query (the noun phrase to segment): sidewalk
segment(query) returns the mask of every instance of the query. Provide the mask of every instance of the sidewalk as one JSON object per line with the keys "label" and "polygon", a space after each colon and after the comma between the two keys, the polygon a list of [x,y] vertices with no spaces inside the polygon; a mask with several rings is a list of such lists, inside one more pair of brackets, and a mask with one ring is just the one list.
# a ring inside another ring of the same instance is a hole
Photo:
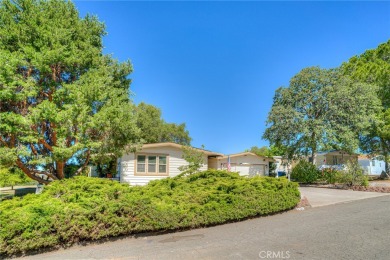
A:
{"label": "sidewalk", "polygon": [[347,190],[326,188],[304,187],[300,187],[299,189],[301,192],[301,198],[306,197],[312,207],[318,207],[348,202],[352,201],[384,196],[389,196],[389,193],[370,192]]}

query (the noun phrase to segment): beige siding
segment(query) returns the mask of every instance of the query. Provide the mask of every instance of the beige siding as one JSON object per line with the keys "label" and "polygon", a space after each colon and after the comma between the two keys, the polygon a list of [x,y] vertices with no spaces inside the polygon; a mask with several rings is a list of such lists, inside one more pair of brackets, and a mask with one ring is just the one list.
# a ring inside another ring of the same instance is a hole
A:
{"label": "beige siding", "polygon": [[[259,172],[260,175],[268,175],[269,171],[268,167],[269,163],[269,159],[256,156],[252,155],[241,155],[243,156],[239,156],[231,157],[230,160],[231,166],[231,170],[234,171],[236,170],[239,171],[240,175],[245,175],[243,176],[252,175],[251,172]],[[226,164],[229,160],[226,158],[221,158],[223,159],[218,159],[217,165],[218,169],[223,169],[223,168],[222,164]]]}
{"label": "beige siding", "polygon": [[[154,180],[177,176],[181,172],[178,168],[181,166],[188,165],[188,162],[182,158],[182,150],[178,148],[172,147],[158,147],[156,148],[151,148],[143,149],[136,153],[143,154],[141,153],[150,154],[160,154],[168,156],[168,170],[169,176],[139,176],[135,175],[135,155],[131,154],[123,156],[121,160],[121,181],[128,183],[132,185],[146,185],[149,181]],[[207,170],[207,164],[204,164],[200,170]],[[205,162],[207,162],[207,157],[208,156],[204,155]]]}
{"label": "beige siding", "polygon": [[[322,166],[320,165],[328,164],[328,159],[325,155],[321,154],[322,155],[316,155],[316,156],[315,160],[316,159],[315,163],[317,167]],[[323,161],[326,160],[326,162]]]}
{"label": "beige siding", "polygon": [[211,169],[218,169],[218,160],[215,158],[209,158],[208,161],[208,168]]}

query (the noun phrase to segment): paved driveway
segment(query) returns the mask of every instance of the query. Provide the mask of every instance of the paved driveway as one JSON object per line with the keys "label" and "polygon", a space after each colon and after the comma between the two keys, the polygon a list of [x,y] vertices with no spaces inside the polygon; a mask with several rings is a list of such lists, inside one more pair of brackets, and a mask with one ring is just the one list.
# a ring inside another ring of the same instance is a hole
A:
{"label": "paved driveway", "polygon": [[386,196],[390,195],[389,193],[385,193],[369,192],[348,190],[336,189],[325,188],[305,187],[300,187],[301,195],[306,197],[313,208],[314,207],[325,206],[335,204],[348,202],[358,200],[377,197]]}

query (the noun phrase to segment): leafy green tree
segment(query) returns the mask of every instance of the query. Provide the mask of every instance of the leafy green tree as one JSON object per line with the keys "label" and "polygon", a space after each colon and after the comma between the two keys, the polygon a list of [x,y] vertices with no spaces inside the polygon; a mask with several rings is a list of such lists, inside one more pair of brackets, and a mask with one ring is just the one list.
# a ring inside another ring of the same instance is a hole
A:
{"label": "leafy green tree", "polygon": [[348,62],[344,63],[341,67],[342,72],[357,81],[377,85],[379,88],[377,92],[382,104],[382,109],[376,114],[379,120],[371,125],[369,134],[361,136],[361,148],[365,151],[374,154],[380,154],[384,156],[386,163],[386,171],[389,176],[390,172],[389,162],[390,158],[390,40],[380,45],[376,49],[368,50],[360,55],[352,57]]}
{"label": "leafy green tree", "polygon": [[162,131],[161,142],[172,142],[184,145],[190,145],[191,143],[191,137],[189,136],[189,132],[186,128],[186,124],[184,123],[180,124],[170,123],[164,123]]}
{"label": "leafy green tree", "polygon": [[274,145],[269,146],[271,147],[264,146],[260,147],[260,148],[256,146],[253,146],[249,149],[245,151],[251,152],[259,156],[271,157],[274,156],[282,156],[285,154],[285,150],[283,147],[279,147]]}
{"label": "leafy green tree", "polygon": [[161,135],[163,126],[163,122],[161,118],[161,110],[154,106],[141,102],[137,107],[136,111],[137,113],[137,125],[141,130],[140,137],[147,143],[157,143],[161,141]]}
{"label": "leafy green tree", "polygon": [[304,69],[291,79],[289,87],[276,89],[273,105],[267,119],[268,126],[263,136],[274,145],[285,147],[286,157],[291,159],[293,155],[311,155],[314,165],[316,153],[321,150],[332,149],[343,149],[351,152],[359,147],[359,135],[364,134],[366,130],[375,119],[375,114],[379,107],[379,101],[376,95],[375,86],[362,83],[357,83],[346,77],[341,76],[337,70],[327,70],[316,67],[311,67]]}
{"label": "leafy green tree", "polygon": [[269,148],[266,146],[259,147],[255,146],[253,146],[249,149],[245,151],[247,151],[255,154],[259,156],[269,156]]}
{"label": "leafy green tree", "polygon": [[104,25],[94,16],[80,17],[72,2],[61,0],[2,0],[0,4],[0,156],[1,165],[17,165],[27,176],[41,183],[48,183],[52,180],[65,178],[64,168],[73,161],[77,161],[80,167],[75,174],[80,173],[91,160],[102,161],[121,155],[125,148],[129,150],[138,142],[139,130],[136,125],[134,107],[129,98],[129,74],[133,70],[130,62],[120,63],[109,56],[102,54],[102,38],[105,34]]}
{"label": "leafy green tree", "polygon": [[137,107],[137,125],[141,130],[141,136],[143,140],[147,143],[172,142],[184,145],[190,145],[191,139],[184,123],[180,124],[170,123],[165,122],[162,118],[162,114],[160,109],[152,105],[141,102]]}
{"label": "leafy green tree", "polygon": [[358,81],[376,85],[379,87],[378,95],[382,102],[383,107],[386,109],[390,108],[390,39],[386,43],[380,44],[376,49],[366,50],[363,54],[352,57],[348,62],[342,64],[341,68],[342,68],[343,73],[349,76]]}

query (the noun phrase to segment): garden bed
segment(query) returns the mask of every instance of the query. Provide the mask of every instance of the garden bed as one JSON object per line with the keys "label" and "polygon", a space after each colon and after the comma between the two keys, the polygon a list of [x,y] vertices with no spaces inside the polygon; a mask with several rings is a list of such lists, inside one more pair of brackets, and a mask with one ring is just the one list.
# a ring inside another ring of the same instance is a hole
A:
{"label": "garden bed", "polygon": [[390,193],[390,187],[382,186],[366,186],[368,187],[362,186],[349,186],[342,184],[298,184],[302,187],[312,187],[321,188],[340,189],[349,190],[360,191],[375,192],[386,193]]}
{"label": "garden bed", "polygon": [[147,232],[153,232],[175,230],[209,226],[243,219],[256,216],[272,214],[294,208],[300,200],[298,185],[283,178],[278,179],[265,177],[244,178],[235,173],[211,170],[180,178],[169,178],[151,182],[147,185],[142,187],[132,187],[112,181],[93,178],[80,177],[54,182],[45,188],[41,195],[32,195],[1,202],[0,207],[0,222],[2,226],[0,232],[0,253],[7,255],[48,248],[68,246],[79,242],[96,240],[109,237]]}

